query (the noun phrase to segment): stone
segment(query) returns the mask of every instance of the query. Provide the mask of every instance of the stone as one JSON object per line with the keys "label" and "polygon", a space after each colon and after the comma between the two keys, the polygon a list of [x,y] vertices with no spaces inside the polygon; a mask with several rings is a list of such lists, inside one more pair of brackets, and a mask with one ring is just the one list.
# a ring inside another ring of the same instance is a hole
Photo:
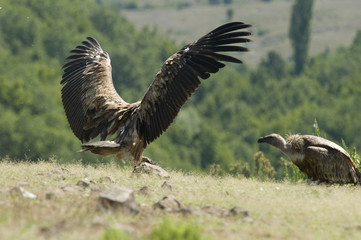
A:
{"label": "stone", "polygon": [[90,179],[84,178],[80,180],[79,180],[76,185],[78,186],[85,187],[85,188],[90,186],[91,182],[88,180]]}
{"label": "stone", "polygon": [[183,207],[178,210],[178,212],[184,215],[195,215],[200,216],[202,215],[202,211],[200,207],[199,206],[195,206],[189,205],[190,206]]}
{"label": "stone", "polygon": [[172,185],[167,181],[166,181],[162,184],[161,188],[164,190],[168,191],[172,191]]}
{"label": "stone", "polygon": [[244,217],[241,219],[245,222],[249,223],[253,223],[254,220],[252,220],[254,219],[249,216],[245,216],[247,217]]}
{"label": "stone", "polygon": [[32,193],[27,191],[23,188],[19,186],[16,186],[12,188],[9,191],[10,195],[13,197],[19,197],[32,199],[36,199],[37,197],[36,195]]}
{"label": "stone", "polygon": [[114,186],[107,189],[106,189],[99,194],[99,199],[100,203],[103,208],[108,209],[114,210],[121,209],[126,212],[129,213],[138,213],[139,211],[139,207],[135,200],[134,195],[134,191],[123,187]]}
{"label": "stone", "polygon": [[45,199],[47,200],[51,200],[57,198],[63,197],[64,195],[64,191],[58,188],[53,189],[47,190],[47,192],[45,194]]}
{"label": "stone", "polygon": [[138,191],[137,189],[137,193],[139,193],[143,195],[149,195],[152,190],[152,187],[149,185],[148,185],[141,187]]}
{"label": "stone", "polygon": [[165,196],[165,197],[153,205],[155,209],[159,209],[167,211],[176,211],[180,210],[181,206],[180,202],[174,197],[172,196]]}
{"label": "stone", "polygon": [[101,177],[99,180],[100,183],[115,183],[115,179],[113,177],[109,176],[104,176],[106,177]]}
{"label": "stone", "polygon": [[201,209],[203,213],[211,216],[222,217],[227,216],[228,212],[225,208],[210,206],[204,206],[206,207],[202,207]]}
{"label": "stone", "polygon": [[249,216],[248,210],[242,207],[238,207],[236,206],[232,208],[229,211],[229,215],[234,216],[246,217]]}
{"label": "stone", "polygon": [[71,186],[65,186],[60,188],[65,192],[75,192],[79,190],[79,188],[75,188]]}
{"label": "stone", "polygon": [[69,173],[71,172],[69,170],[62,167],[60,168],[54,168],[52,171],[52,173],[60,174]]}
{"label": "stone", "polygon": [[245,222],[251,223],[253,222],[253,218],[250,217],[249,214],[248,210],[242,207],[239,207],[235,206],[229,210],[229,215],[239,217]]}
{"label": "stone", "polygon": [[145,162],[139,163],[141,164],[136,165],[133,171],[134,174],[146,173],[147,174],[153,174],[157,175],[162,178],[170,178],[170,176],[167,171],[166,171],[162,168],[159,166]]}
{"label": "stone", "polygon": [[101,217],[97,216],[93,218],[92,222],[92,226],[95,227],[107,227],[109,226],[109,222],[105,219]]}

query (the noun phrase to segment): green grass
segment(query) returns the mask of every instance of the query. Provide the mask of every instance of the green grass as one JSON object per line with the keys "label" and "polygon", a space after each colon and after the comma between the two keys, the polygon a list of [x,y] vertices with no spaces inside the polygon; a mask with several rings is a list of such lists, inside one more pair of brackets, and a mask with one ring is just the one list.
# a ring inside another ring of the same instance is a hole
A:
{"label": "green grass", "polygon": [[[161,239],[170,234],[193,237],[193,239],[359,239],[361,220],[360,202],[361,196],[361,187],[332,185],[308,185],[303,181],[294,183],[286,182],[260,181],[253,179],[238,178],[227,176],[222,177],[169,171],[171,178],[167,180],[173,187],[172,191],[161,189],[164,179],[154,176],[143,175],[136,177],[131,175],[132,168],[120,168],[113,164],[107,164],[92,166],[85,166],[78,164],[66,164],[60,165],[55,162],[28,163],[24,162],[14,163],[7,160],[0,160],[0,239],[153,239]],[[147,194],[134,193],[136,200],[141,206],[140,214],[130,215],[119,212],[100,210],[98,203],[99,191],[111,185],[121,186],[135,190],[147,185],[152,190]],[[227,210],[237,206],[247,209],[253,221],[245,221],[240,216],[222,216],[215,214],[205,214],[183,215],[179,213],[167,213],[153,209],[153,204],[167,195],[172,195],[184,206],[192,205],[200,207],[213,206],[214,208]],[[37,199],[24,199],[10,195],[6,190],[19,185],[28,191],[37,195]],[[79,180],[86,177],[92,182],[89,188],[85,188],[75,185]],[[111,177],[114,181],[101,182],[104,177]]]}
{"label": "green grass", "polygon": [[175,221],[168,217],[163,219],[161,223],[160,223],[152,230],[150,240],[168,240],[170,239],[175,240],[201,240],[206,238],[202,236],[202,231],[197,223],[195,223],[192,221]]}

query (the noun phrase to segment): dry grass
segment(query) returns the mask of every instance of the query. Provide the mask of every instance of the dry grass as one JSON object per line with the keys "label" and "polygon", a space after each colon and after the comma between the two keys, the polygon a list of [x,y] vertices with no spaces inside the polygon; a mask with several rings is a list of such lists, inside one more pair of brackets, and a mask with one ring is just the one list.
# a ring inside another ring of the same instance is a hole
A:
{"label": "dry grass", "polygon": [[[234,13],[233,21],[243,21],[253,25],[252,30],[254,34],[252,38],[254,42],[248,46],[252,51],[244,57],[245,63],[253,66],[261,60],[268,52],[272,50],[276,51],[285,58],[289,58],[293,54],[288,36],[289,23],[292,1],[288,0],[274,0],[268,3],[262,1],[250,0],[244,0],[242,1],[236,1],[231,5],[223,5],[211,6],[207,4],[207,1],[196,1],[200,3],[181,10],[165,8],[121,11],[125,16],[139,28],[146,25],[155,26],[159,29],[166,35],[180,43],[189,42],[195,40],[213,28],[228,21],[226,13],[229,8],[233,9]],[[333,50],[340,46],[349,46],[355,36],[355,32],[361,28],[361,21],[359,20],[361,5],[361,1],[357,0],[316,0],[314,8],[314,16],[312,22],[312,34],[310,46],[310,55],[314,55],[322,52],[328,49]]]}
{"label": "dry grass", "polygon": [[[229,177],[220,178],[170,171],[171,178],[168,180],[174,188],[171,192],[162,190],[161,186],[164,180],[154,176],[142,175],[138,177],[132,176],[130,168],[122,169],[111,164],[93,167],[76,164],[60,165],[54,162],[24,163],[13,163],[2,159],[0,166],[0,239],[100,239],[106,229],[110,227],[136,230],[130,234],[135,239],[147,239],[152,229],[166,215],[178,220],[192,220],[202,226],[205,235],[215,239],[346,239],[358,239],[361,232],[361,214],[360,207],[361,191],[360,187],[346,186],[311,186],[304,183],[293,184],[287,183],[267,182]],[[234,206],[244,207],[248,210],[253,222],[246,222],[238,217],[219,217],[211,215],[195,216],[184,216],[175,213],[167,214],[153,210],[152,205],[166,195],[174,195],[183,205],[222,207],[228,209]],[[153,191],[147,195],[136,194],[136,200],[141,206],[141,212],[136,215],[125,215],[120,212],[105,211],[98,208],[98,191],[110,185],[122,186],[136,190],[148,184]],[[37,195],[37,199],[24,199],[12,196],[4,190],[20,185]],[[89,189],[76,186],[77,181],[85,177],[94,182]],[[101,183],[100,178],[111,176],[116,182]]]}

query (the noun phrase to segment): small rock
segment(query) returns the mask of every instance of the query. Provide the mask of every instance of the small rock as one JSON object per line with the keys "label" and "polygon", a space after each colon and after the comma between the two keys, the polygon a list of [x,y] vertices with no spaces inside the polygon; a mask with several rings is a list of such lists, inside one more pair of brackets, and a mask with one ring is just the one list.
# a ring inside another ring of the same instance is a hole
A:
{"label": "small rock", "polygon": [[179,209],[178,212],[184,215],[196,215],[200,216],[202,215],[202,211],[200,207],[196,206],[190,206],[192,205],[188,206],[187,206]]}
{"label": "small rock", "polygon": [[154,208],[158,208],[167,211],[176,211],[180,209],[181,205],[180,203],[175,197],[171,196],[164,196],[163,199],[154,204]]}
{"label": "small rock", "polygon": [[92,194],[96,194],[101,192],[103,190],[101,188],[97,187],[92,187],[90,190]]}
{"label": "small rock", "polygon": [[64,180],[66,179],[66,175],[69,175],[70,171],[64,168],[55,168],[49,173],[46,174],[53,178],[59,180]]}
{"label": "small rock", "polygon": [[137,174],[142,173],[151,174],[155,174],[163,178],[170,178],[170,176],[167,171],[166,171],[162,168],[159,166],[145,162],[143,162],[134,167],[133,173]]}
{"label": "small rock", "polygon": [[108,227],[109,225],[108,221],[105,219],[101,217],[97,216],[92,220],[92,226],[95,227]]}
{"label": "small rock", "polygon": [[226,209],[212,206],[206,206],[202,208],[202,212],[212,216],[222,217],[227,215],[227,213],[228,213]]}
{"label": "small rock", "polygon": [[253,218],[249,217],[251,216],[245,216],[247,217],[243,217],[242,219],[244,222],[251,223],[254,221]]}
{"label": "small rock", "polygon": [[165,181],[162,185],[161,187],[163,190],[172,191],[172,185],[167,181]]}
{"label": "small rock", "polygon": [[64,192],[75,192],[79,190],[78,186],[77,188],[75,188],[71,186],[65,186],[61,188]]}
{"label": "small rock", "polygon": [[115,179],[113,177],[109,176],[104,176],[106,177],[101,177],[99,180],[100,183],[115,183]]}
{"label": "small rock", "polygon": [[234,216],[236,216],[241,217],[244,222],[248,222],[249,223],[253,222],[253,218],[250,217],[249,214],[248,210],[242,207],[238,207],[236,206],[232,208],[229,211],[229,215]]}
{"label": "small rock", "polygon": [[229,215],[236,216],[245,217],[249,216],[248,211],[248,210],[242,207],[238,207],[236,206],[232,208],[229,211]]}
{"label": "small rock", "polygon": [[20,186],[16,186],[12,188],[9,191],[11,196],[16,197],[20,197],[32,199],[36,199],[37,196],[34,194],[25,190],[21,187]]}
{"label": "small rock", "polygon": [[135,200],[134,195],[134,191],[132,190],[121,187],[113,186],[113,187],[106,189],[100,193],[99,198],[100,203],[104,208],[109,209],[118,209],[120,208],[127,212],[132,213],[138,213],[139,211],[139,207]]}
{"label": "small rock", "polygon": [[45,199],[50,200],[55,198],[59,198],[63,196],[64,192],[60,189],[58,188],[54,188],[56,189],[47,190],[49,191],[45,193]]}
{"label": "small rock", "polygon": [[152,191],[152,187],[149,185],[145,186],[144,186],[140,188],[137,192],[143,195],[150,195],[148,194]]}
{"label": "small rock", "polygon": [[78,186],[85,187],[85,188],[90,186],[91,181],[90,183],[89,179],[85,178],[84,178],[80,180],[79,180],[76,185]]}
{"label": "small rock", "polygon": [[64,168],[55,168],[50,172],[60,174],[66,173],[69,173],[69,170]]}
{"label": "small rock", "polygon": [[54,199],[55,198],[55,194],[52,192],[47,193],[45,194],[45,198],[48,200]]}

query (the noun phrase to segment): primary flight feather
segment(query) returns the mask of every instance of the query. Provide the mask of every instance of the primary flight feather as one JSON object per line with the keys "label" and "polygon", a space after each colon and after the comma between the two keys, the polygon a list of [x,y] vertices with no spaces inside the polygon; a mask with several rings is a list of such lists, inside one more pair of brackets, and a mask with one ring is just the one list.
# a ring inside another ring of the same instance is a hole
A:
{"label": "primary flight feather", "polygon": [[[251,33],[243,29],[249,28],[251,25],[240,22],[232,22],[219,27],[192,43],[185,46],[166,60],[141,100],[134,103],[127,103],[119,96],[114,87],[112,79],[110,58],[107,52],[103,51],[97,40],[91,37],[71,51],[71,55],[67,58],[68,62],[63,66],[62,85],[62,101],[69,124],[75,136],[85,143],[100,135],[100,141],[82,145],[83,151],[89,150],[94,153],[104,156],[114,154],[119,158],[126,158],[137,164],[142,161],[143,152],[147,145],[161,135],[171,124],[181,108],[201,83],[199,78],[204,79],[209,78],[211,73],[215,73],[226,65],[222,62],[242,63],[238,58],[222,54],[219,52],[244,52],[248,49],[237,44],[251,41],[247,37]],[[111,135],[115,135],[114,139],[110,141],[105,140]]]}

